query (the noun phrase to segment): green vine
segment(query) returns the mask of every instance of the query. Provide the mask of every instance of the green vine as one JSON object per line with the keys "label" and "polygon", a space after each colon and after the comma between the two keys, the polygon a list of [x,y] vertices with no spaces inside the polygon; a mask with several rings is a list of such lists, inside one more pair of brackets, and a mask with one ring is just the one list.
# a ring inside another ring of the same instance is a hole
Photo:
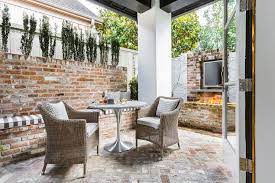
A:
{"label": "green vine", "polygon": [[42,56],[44,57],[48,57],[53,58],[54,54],[55,54],[56,40],[57,29],[57,25],[55,23],[55,34],[53,37],[51,29],[49,22],[49,18],[47,16],[43,16],[42,20],[40,20],[40,27],[39,31],[40,31],[39,37],[40,47],[42,51]]}
{"label": "green vine", "polygon": [[77,54],[78,52],[78,55],[79,61],[84,61],[85,59],[85,45],[84,34],[82,33],[82,29],[80,32],[79,41],[79,48]]}
{"label": "green vine", "polygon": [[30,54],[32,49],[33,41],[37,24],[37,22],[33,14],[30,19],[27,14],[24,14],[23,19],[23,34],[21,38],[21,46],[20,48],[23,55],[25,55],[25,57],[28,57]]}
{"label": "green vine", "polygon": [[119,62],[119,61],[120,45],[119,40],[115,38],[111,40],[111,50],[112,62],[111,62],[113,66],[117,66]]}
{"label": "green vine", "polygon": [[94,63],[96,61],[97,55],[97,45],[95,37],[92,36],[91,33],[88,33],[86,37],[86,56],[88,61]]}
{"label": "green vine", "polygon": [[2,35],[2,47],[3,51],[7,52],[8,50],[8,45],[7,47],[9,32],[10,34],[10,26],[11,28],[10,18],[9,9],[7,5],[4,5],[4,9],[2,11],[2,31],[1,29]]}
{"label": "green vine", "polygon": [[84,37],[81,29],[80,34],[76,29],[74,32],[74,60],[79,61],[83,61],[85,60],[84,47],[85,46]]}
{"label": "green vine", "polygon": [[103,65],[107,65],[108,63],[108,55],[109,49],[108,44],[106,39],[102,38],[101,38],[99,43],[100,53],[100,63]]}
{"label": "green vine", "polygon": [[50,32],[50,36],[49,45],[50,46],[49,55],[50,58],[54,58],[53,57],[55,53],[56,44],[57,32],[57,25],[55,24],[54,32],[54,36],[53,37],[52,32]]}
{"label": "green vine", "polygon": [[73,27],[72,23],[66,20],[64,20],[62,24],[61,38],[62,40],[62,47],[63,59],[66,60],[71,60],[73,58],[74,52],[74,34]]}
{"label": "green vine", "polygon": [[44,57],[48,57],[49,55],[49,50],[50,34],[51,34],[50,31],[49,18],[47,16],[43,16],[42,20],[40,20],[40,27],[39,31],[40,31],[39,37],[40,47],[42,51],[42,56]]}
{"label": "green vine", "polygon": [[80,39],[79,41],[79,36],[76,30],[74,30],[74,35],[73,39],[74,43],[74,60],[77,61],[78,59],[78,53],[79,47],[79,43]]}

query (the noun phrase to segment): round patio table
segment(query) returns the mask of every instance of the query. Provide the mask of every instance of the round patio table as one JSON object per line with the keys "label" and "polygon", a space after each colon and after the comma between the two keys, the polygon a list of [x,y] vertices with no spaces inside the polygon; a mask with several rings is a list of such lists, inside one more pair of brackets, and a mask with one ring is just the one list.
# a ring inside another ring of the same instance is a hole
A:
{"label": "round patio table", "polygon": [[134,108],[137,109],[146,105],[146,103],[145,102],[137,101],[129,101],[124,104],[93,104],[89,106],[89,109],[101,109],[99,110],[109,109],[113,110],[115,114],[117,123],[117,136],[116,141],[105,145],[104,148],[106,151],[114,153],[120,153],[126,151],[127,151],[133,148],[133,144],[131,142],[127,141],[122,141],[120,135],[120,130],[121,114],[124,109]]}

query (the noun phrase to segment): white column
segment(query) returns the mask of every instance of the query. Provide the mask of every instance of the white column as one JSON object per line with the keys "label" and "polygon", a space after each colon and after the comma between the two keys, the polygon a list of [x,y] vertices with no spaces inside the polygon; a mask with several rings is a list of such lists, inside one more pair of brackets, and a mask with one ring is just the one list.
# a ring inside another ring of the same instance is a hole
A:
{"label": "white column", "polygon": [[140,100],[150,103],[154,101],[157,96],[171,96],[171,30],[171,14],[165,12],[159,8],[159,0],[153,0],[151,9],[141,14],[138,14],[138,49],[139,53],[138,58],[138,89],[139,91],[138,96]]}

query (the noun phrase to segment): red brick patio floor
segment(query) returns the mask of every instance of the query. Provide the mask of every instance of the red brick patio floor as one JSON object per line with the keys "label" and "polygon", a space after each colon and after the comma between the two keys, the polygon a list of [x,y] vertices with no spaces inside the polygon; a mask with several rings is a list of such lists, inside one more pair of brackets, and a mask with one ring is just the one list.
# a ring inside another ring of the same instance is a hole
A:
{"label": "red brick patio floor", "polygon": [[[198,133],[198,131],[190,130],[179,128],[181,149],[178,149],[177,145],[172,146],[166,150],[162,162],[160,159],[158,150],[155,146],[148,142],[140,140],[138,152],[134,149],[125,153],[115,154],[111,154],[106,152],[101,149],[99,156],[93,155],[88,158],[87,175],[85,178],[81,178],[83,171],[82,165],[75,165],[68,167],[61,167],[53,165],[48,165],[44,176],[40,175],[43,163],[43,156],[34,158],[5,166],[0,168],[0,182],[77,182],[114,183],[151,183],[156,182],[169,183],[224,183],[233,182],[231,173],[224,163],[222,140],[218,135],[214,135],[210,133]],[[131,130],[123,133],[123,138],[135,142],[135,131]],[[101,146],[111,139],[103,141]]]}

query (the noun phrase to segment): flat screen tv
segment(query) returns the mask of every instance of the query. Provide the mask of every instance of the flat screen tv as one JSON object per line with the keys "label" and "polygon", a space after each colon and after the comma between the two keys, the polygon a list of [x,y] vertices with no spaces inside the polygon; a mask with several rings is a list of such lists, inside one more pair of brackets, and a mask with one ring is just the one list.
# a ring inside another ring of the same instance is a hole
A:
{"label": "flat screen tv", "polygon": [[204,62],[203,67],[203,86],[207,88],[214,88],[221,87],[222,83],[222,60],[215,60],[217,61],[212,61]]}

